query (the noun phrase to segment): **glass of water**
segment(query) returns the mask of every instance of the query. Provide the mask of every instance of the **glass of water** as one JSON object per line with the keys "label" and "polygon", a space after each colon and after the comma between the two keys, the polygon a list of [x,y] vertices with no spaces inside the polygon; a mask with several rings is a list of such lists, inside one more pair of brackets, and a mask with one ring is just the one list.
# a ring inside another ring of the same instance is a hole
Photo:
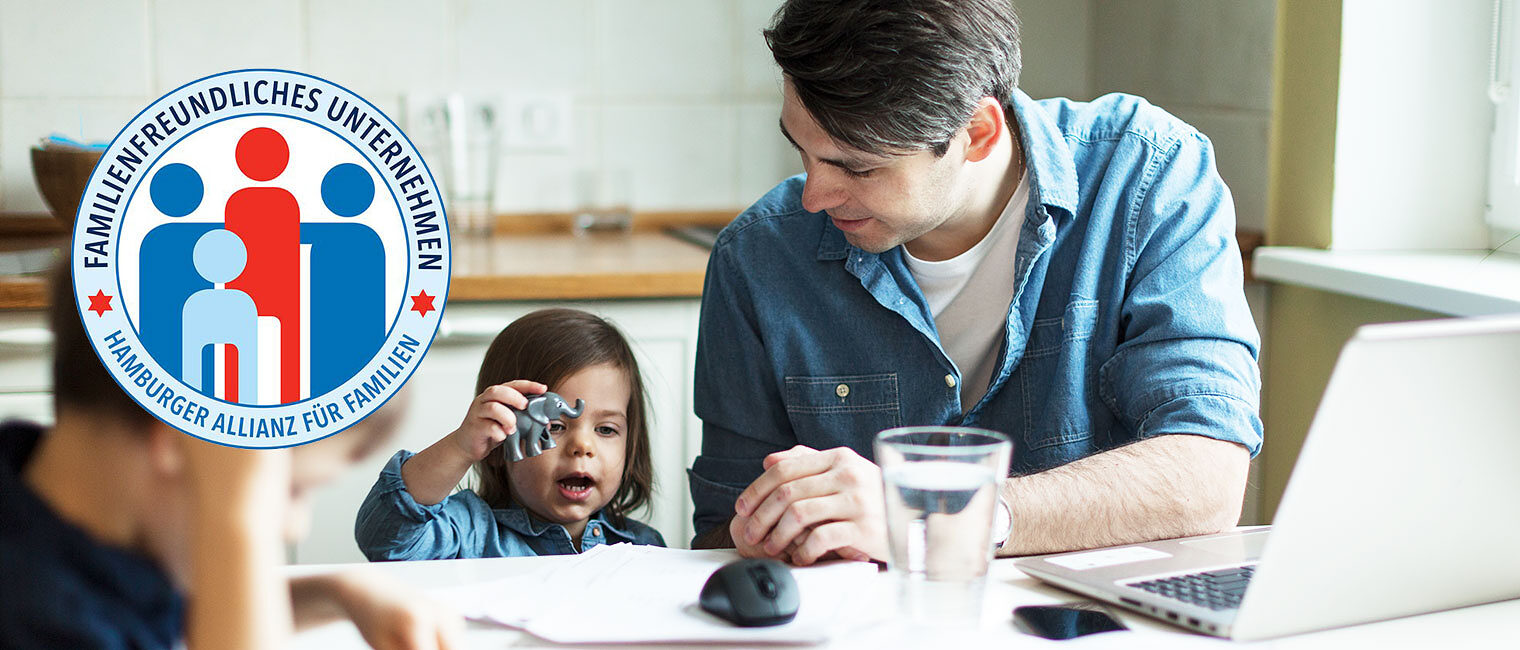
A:
{"label": "glass of water", "polygon": [[980,620],[986,576],[993,552],[992,527],[1000,480],[1007,476],[1013,446],[1006,435],[997,432],[967,427],[929,426],[888,429],[879,433],[875,441],[875,459],[883,473],[888,534],[891,551],[890,569],[897,575],[900,591],[899,603],[913,620],[923,623],[975,622]]}

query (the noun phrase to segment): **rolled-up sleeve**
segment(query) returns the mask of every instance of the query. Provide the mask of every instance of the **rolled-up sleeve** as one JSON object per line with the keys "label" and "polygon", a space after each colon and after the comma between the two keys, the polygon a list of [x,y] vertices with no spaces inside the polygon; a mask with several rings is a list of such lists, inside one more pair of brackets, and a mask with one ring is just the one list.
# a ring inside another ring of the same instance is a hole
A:
{"label": "rolled-up sleeve", "polygon": [[478,556],[484,545],[485,526],[495,526],[495,520],[490,507],[471,491],[457,492],[436,505],[419,504],[407,490],[401,474],[401,466],[414,454],[402,449],[390,459],[380,473],[376,482],[360,506],[355,525],[356,543],[370,561],[447,559]]}
{"label": "rolled-up sleeve", "polygon": [[1126,250],[1132,269],[1123,306],[1122,342],[1100,370],[1100,395],[1122,424],[1140,439],[1165,434],[1193,434],[1241,444],[1255,456],[1263,442],[1259,410],[1260,379],[1257,358],[1260,339],[1244,296],[1242,262],[1235,236],[1235,215],[1230,193],[1216,171],[1210,142],[1198,133],[1185,134],[1155,160],[1131,218]]}
{"label": "rolled-up sleeve", "polygon": [[694,377],[694,411],[703,422],[701,451],[688,473],[694,509],[693,526],[699,535],[725,523],[733,514],[734,501],[747,485],[761,474],[763,457],[795,445],[795,435],[788,421],[754,310],[755,304],[733,259],[736,251],[722,239],[709,260],[702,301]]}

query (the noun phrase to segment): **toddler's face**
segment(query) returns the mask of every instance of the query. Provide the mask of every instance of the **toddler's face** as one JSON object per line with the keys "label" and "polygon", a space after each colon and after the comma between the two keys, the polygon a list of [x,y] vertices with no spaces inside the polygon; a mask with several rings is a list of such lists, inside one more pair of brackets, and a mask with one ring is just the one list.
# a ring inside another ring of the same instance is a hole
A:
{"label": "toddler's face", "polygon": [[523,506],[541,519],[564,525],[576,540],[590,517],[612,500],[619,487],[625,464],[627,439],[627,409],[631,396],[629,379],[624,371],[610,364],[585,367],[551,389],[573,405],[577,398],[585,401],[585,410],[580,417],[552,421],[550,427],[556,446],[543,453],[509,465],[509,480],[513,494]]}

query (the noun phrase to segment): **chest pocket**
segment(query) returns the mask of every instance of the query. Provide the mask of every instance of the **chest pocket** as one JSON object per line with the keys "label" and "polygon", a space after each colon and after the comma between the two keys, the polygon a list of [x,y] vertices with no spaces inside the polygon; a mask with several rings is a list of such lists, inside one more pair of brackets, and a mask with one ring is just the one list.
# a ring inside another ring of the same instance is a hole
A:
{"label": "chest pocket", "polygon": [[1088,352],[1097,317],[1096,300],[1076,299],[1068,304],[1060,318],[1035,319],[1020,369],[1026,451],[1033,452],[1049,448],[1045,453],[1059,455],[1058,446],[1077,444],[1085,450],[1093,433],[1093,424],[1084,398],[1092,393],[1095,367],[1091,362]]}
{"label": "chest pocket", "polygon": [[1074,300],[1068,304],[1061,317],[1037,319],[1033,321],[1029,342],[1026,347],[1025,358],[1051,356],[1059,354],[1075,343],[1089,339],[1095,327],[1097,312],[1097,300]]}
{"label": "chest pocket", "polygon": [[884,429],[900,426],[900,414],[897,373],[881,373],[863,375],[785,376],[784,397],[788,417],[796,433],[798,443],[818,448],[846,445],[868,454],[874,435]]}

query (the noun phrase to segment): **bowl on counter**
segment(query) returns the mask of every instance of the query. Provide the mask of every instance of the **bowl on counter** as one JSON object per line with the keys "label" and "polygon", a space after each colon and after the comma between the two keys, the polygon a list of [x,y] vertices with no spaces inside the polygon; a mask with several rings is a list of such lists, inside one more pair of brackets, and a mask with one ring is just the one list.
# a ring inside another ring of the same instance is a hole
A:
{"label": "bowl on counter", "polygon": [[31,159],[34,177],[38,187],[54,218],[67,227],[72,228],[81,199],[93,170],[103,152],[99,150],[67,146],[44,145],[31,147]]}

